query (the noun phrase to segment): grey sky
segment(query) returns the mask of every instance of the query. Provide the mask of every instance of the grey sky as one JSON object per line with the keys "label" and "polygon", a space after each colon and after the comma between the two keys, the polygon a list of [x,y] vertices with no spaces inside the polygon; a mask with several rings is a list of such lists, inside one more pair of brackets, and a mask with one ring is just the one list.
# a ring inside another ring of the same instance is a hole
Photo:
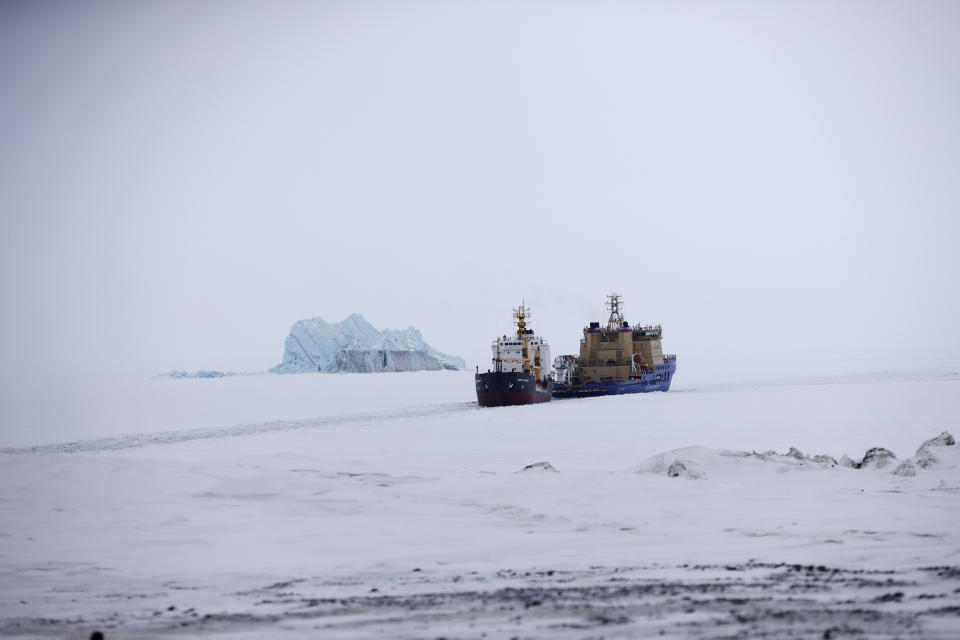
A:
{"label": "grey sky", "polygon": [[665,324],[665,348],[687,360],[750,354],[960,352],[957,277],[960,273],[960,4],[949,2],[465,2],[102,2],[7,2],[0,5],[0,230],[3,367],[265,369],[280,361],[284,337],[293,321],[318,315],[332,322],[358,311],[379,329],[416,325],[435,348],[465,357],[470,365],[487,360],[489,340],[510,328],[510,309],[524,297],[556,354],[574,351],[582,324],[601,318],[604,294],[622,292],[628,320]]}

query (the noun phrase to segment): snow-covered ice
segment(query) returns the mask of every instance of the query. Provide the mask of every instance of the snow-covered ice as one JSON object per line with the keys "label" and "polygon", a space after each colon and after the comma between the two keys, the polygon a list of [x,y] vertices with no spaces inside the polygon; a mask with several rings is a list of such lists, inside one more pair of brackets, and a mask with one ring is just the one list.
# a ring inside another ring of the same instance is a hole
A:
{"label": "snow-covered ice", "polygon": [[98,628],[109,638],[170,636],[297,637],[313,632],[327,637],[593,637],[781,635],[787,630],[802,638],[844,635],[954,637],[960,634],[960,450],[951,437],[960,433],[960,369],[934,369],[743,383],[677,382],[670,393],[560,401],[523,407],[481,409],[475,404],[471,372],[424,372],[389,375],[234,376],[209,380],[157,380],[99,389],[99,399],[113,398],[112,412],[75,389],[72,404],[34,404],[41,387],[6,392],[2,420],[25,428],[4,430],[0,467],[0,634],[33,637],[85,637]]}

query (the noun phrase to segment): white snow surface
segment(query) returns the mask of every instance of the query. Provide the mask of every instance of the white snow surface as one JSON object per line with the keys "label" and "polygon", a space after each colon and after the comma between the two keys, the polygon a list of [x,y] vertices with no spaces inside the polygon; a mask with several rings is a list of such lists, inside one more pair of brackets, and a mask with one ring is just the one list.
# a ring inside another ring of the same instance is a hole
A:
{"label": "white snow surface", "polygon": [[[130,398],[119,385],[99,390],[113,402],[117,419],[99,421],[108,411],[79,411],[81,402],[26,406],[41,389],[5,390],[0,470],[0,634],[22,628],[39,637],[83,637],[93,626],[116,625],[128,637],[148,637],[162,627],[162,610],[253,616],[278,605],[261,597],[265,587],[298,583],[314,597],[414,592],[428,587],[407,582],[414,571],[435,590],[451,590],[463,575],[490,586],[505,572],[584,572],[641,566],[670,577],[682,566],[740,563],[795,563],[853,570],[919,571],[928,566],[960,566],[960,448],[942,433],[960,434],[960,376],[950,368],[763,383],[685,384],[680,377],[669,393],[558,401],[531,406],[484,409],[476,406],[471,372],[424,372],[383,375],[236,376],[209,380],[149,380]],[[896,454],[890,465],[853,468],[837,463],[844,454],[856,462],[878,445]],[[273,625],[246,628],[249,637],[273,637],[297,630]],[[951,637],[960,627],[944,622],[930,637]],[[33,426],[32,433],[14,428],[15,417]],[[58,619],[46,633],[37,619]],[[956,591],[939,603],[958,605]],[[89,390],[107,383],[88,380]]]}

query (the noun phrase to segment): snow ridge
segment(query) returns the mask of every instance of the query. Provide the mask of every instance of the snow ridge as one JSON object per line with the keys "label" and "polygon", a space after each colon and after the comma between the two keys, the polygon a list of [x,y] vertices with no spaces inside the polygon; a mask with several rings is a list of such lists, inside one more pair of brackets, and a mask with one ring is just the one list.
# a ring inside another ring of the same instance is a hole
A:
{"label": "snow ridge", "polygon": [[463,359],[439,352],[425,343],[419,331],[413,327],[402,330],[390,330],[378,331],[359,314],[355,313],[339,323],[328,323],[321,318],[303,319],[294,324],[285,342],[283,361],[269,372],[277,373],[326,372],[368,372],[438,370],[443,369],[456,370],[466,368]]}
{"label": "snow ridge", "polygon": [[960,448],[956,447],[956,441],[949,432],[945,431],[938,436],[925,441],[917,450],[915,456],[900,462],[892,451],[883,447],[871,447],[858,462],[845,455],[838,461],[830,455],[807,455],[792,446],[784,455],[772,450],[763,452],[751,451],[738,451],[697,446],[691,446],[664,452],[650,458],[634,470],[639,473],[647,473],[692,479],[707,478],[707,470],[712,475],[729,475],[748,466],[757,471],[762,465],[774,468],[778,474],[793,469],[884,469],[895,476],[910,477],[916,476],[919,470],[934,469],[960,469]]}

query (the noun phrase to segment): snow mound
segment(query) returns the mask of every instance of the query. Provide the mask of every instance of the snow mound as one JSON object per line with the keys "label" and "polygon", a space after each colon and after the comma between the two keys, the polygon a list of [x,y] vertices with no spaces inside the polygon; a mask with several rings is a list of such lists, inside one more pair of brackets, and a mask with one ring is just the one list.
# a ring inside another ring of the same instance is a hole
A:
{"label": "snow mound", "polygon": [[[949,432],[944,431],[940,435],[930,439],[921,444],[914,456],[901,462],[892,472],[898,476],[911,477],[917,475],[918,471],[934,467],[955,464],[960,461],[960,451],[955,446],[955,440]],[[854,461],[845,456],[841,461],[842,465],[857,469],[866,468],[871,469],[883,469],[892,465],[897,459],[893,452],[883,447],[873,447],[867,451],[861,461]]]}
{"label": "snow mound", "polygon": [[939,461],[936,454],[941,447],[954,446],[956,441],[949,432],[944,431],[940,435],[925,442],[918,448],[915,454],[915,458],[916,466],[924,469],[935,466]]}
{"label": "snow mound", "polygon": [[852,468],[858,468],[859,463],[850,458],[845,454],[844,454],[839,461],[839,465],[843,467]]}
{"label": "snow mound", "polygon": [[795,448],[791,448],[786,454],[780,454],[774,451],[759,452],[755,451],[739,451],[693,446],[669,451],[652,457],[635,470],[639,473],[653,473],[670,477],[681,477],[691,479],[705,478],[709,474],[727,471],[745,467],[774,469],[779,472],[788,471],[793,468],[824,468],[837,466],[837,462],[830,456],[807,456]]}
{"label": "snow mound", "polygon": [[916,467],[912,460],[906,460],[899,465],[892,473],[895,475],[906,477],[912,477],[917,475]]}
{"label": "snow mound", "polygon": [[956,447],[955,438],[948,432],[944,431],[938,436],[925,441],[917,450],[914,457],[902,462],[893,472],[896,476],[911,477],[915,476],[921,471],[937,468],[947,468],[960,466],[960,448]]}
{"label": "snow mound", "polygon": [[886,467],[891,464],[893,460],[896,460],[896,455],[891,451],[882,447],[871,447],[865,454],[862,460],[856,468],[872,468],[881,469]]}
{"label": "snow mound", "polygon": [[269,370],[273,373],[330,372],[389,372],[450,369],[455,370],[466,368],[462,358],[441,353],[426,344],[419,331],[413,327],[402,330],[378,331],[359,314],[353,314],[339,323],[328,323],[321,318],[303,319],[294,324],[286,340],[282,363]]}
{"label": "snow mound", "polygon": [[694,479],[700,478],[703,475],[699,472],[688,469],[686,465],[679,460],[676,460],[667,467],[667,477],[678,477],[682,476],[687,478]]}
{"label": "snow mound", "polygon": [[[763,452],[726,450],[695,446],[663,452],[650,458],[635,470],[639,473],[647,473],[692,479],[704,478],[708,473],[722,473],[751,465],[764,465],[781,473],[795,469],[826,469],[830,468],[865,469],[890,469],[898,460],[893,452],[883,447],[872,447],[866,451],[862,459],[856,462],[844,454],[839,461],[827,454],[808,455],[791,446],[784,455],[772,450]],[[918,449],[914,457],[903,461],[889,472],[904,477],[916,476],[918,471],[936,466],[941,468],[960,467],[960,450],[951,434],[944,433],[923,443]]]}
{"label": "snow mound", "polygon": [[560,473],[552,464],[547,461],[542,461],[535,463],[526,466],[520,470],[521,473],[528,472],[547,472]]}

